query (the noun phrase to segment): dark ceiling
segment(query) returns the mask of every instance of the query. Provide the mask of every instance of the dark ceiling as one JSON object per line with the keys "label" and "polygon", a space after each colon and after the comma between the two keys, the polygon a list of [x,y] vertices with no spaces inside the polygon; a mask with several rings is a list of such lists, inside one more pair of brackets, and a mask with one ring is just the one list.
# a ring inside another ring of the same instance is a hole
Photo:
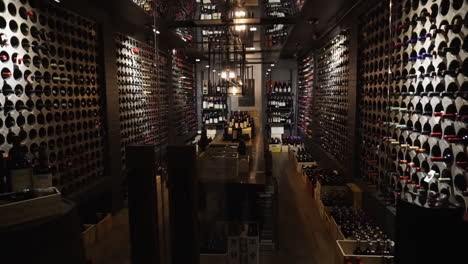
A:
{"label": "dark ceiling", "polygon": [[293,58],[309,51],[314,48],[316,48],[321,38],[331,29],[337,24],[338,20],[344,16],[356,3],[361,2],[361,0],[307,0],[304,6],[297,23],[294,27],[289,35],[288,39],[283,47],[280,57],[286,59]]}

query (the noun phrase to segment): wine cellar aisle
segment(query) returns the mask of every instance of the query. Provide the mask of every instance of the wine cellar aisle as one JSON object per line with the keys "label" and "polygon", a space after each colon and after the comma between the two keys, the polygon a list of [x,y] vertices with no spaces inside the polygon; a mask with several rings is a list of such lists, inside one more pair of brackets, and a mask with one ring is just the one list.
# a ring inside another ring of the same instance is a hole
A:
{"label": "wine cellar aisle", "polygon": [[[237,264],[284,263],[361,264],[463,263],[468,233],[468,0],[221,0],[0,0],[0,240],[7,241],[0,256],[2,263],[132,264],[149,263]],[[461,243],[452,237],[462,237]]]}

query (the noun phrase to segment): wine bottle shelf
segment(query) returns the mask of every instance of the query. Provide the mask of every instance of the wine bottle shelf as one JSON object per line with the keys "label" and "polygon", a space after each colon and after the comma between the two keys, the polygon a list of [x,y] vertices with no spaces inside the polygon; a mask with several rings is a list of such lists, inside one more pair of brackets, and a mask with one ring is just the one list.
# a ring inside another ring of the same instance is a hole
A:
{"label": "wine bottle shelf", "polygon": [[123,165],[125,165],[125,146],[132,144],[147,144],[152,143],[159,147],[165,142],[167,142],[168,130],[167,117],[168,119],[168,99],[166,85],[158,85],[167,83],[167,75],[163,72],[168,62],[166,58],[160,53],[159,74],[156,67],[157,63],[157,54],[153,46],[141,42],[121,34],[117,34],[115,38],[117,50],[117,79],[119,91],[120,121],[121,143],[121,156]]}
{"label": "wine bottle shelf", "polygon": [[197,132],[197,120],[196,99],[197,101],[194,76],[194,65],[186,59],[182,50],[177,50],[176,54],[173,57],[172,70],[173,94],[174,102],[173,106],[174,110],[174,122],[177,124],[175,134],[180,137],[185,137]]}
{"label": "wine bottle shelf", "polygon": [[104,176],[104,136],[101,82],[97,49],[99,45],[97,38],[97,27],[95,22],[52,5],[37,6],[37,1],[21,1],[1,0],[0,5],[0,33],[1,37],[0,66],[1,72],[0,85],[2,89],[0,96],[1,111],[0,116],[0,149],[8,154],[14,136],[19,136],[29,157],[36,154],[40,146],[46,147],[54,179],[54,184],[66,197],[102,180]]}
{"label": "wine bottle shelf", "polygon": [[270,80],[266,82],[266,111],[267,123],[270,124],[280,125],[282,124],[289,125],[293,125],[294,121],[295,112],[294,111],[294,95],[292,90],[292,86],[290,81],[278,80]]}
{"label": "wine bottle shelf", "polygon": [[[317,76],[318,80],[314,100],[314,109],[316,110],[313,114],[316,126],[315,134],[320,140],[320,144],[324,150],[331,154],[337,161],[342,162],[348,159],[351,152],[350,147],[349,137],[347,137],[349,104],[348,95],[349,69],[349,43],[348,34],[344,32],[327,43],[320,51],[318,55],[317,68]],[[306,78],[313,78],[313,75],[303,77]]]}
{"label": "wine bottle shelf", "polygon": [[[399,1],[391,8],[392,24],[389,24],[390,9],[388,1],[382,2],[366,15],[361,26],[362,46],[361,52],[362,64],[360,76],[362,97],[361,103],[362,153],[361,167],[364,177],[371,182],[378,185],[382,191],[389,193],[390,199],[400,195],[411,202],[422,206],[437,207],[457,206],[468,207],[467,182],[468,182],[466,148],[467,119],[468,57],[466,37],[468,32],[466,22],[466,1],[429,1]],[[431,170],[436,173],[434,177],[428,175]]]}
{"label": "wine bottle shelf", "polygon": [[315,73],[314,66],[314,60],[313,56],[309,56],[299,61],[298,70],[299,74],[298,87],[298,127],[299,131],[303,136],[308,138],[312,138],[312,134],[313,128],[312,124],[313,116],[313,112],[311,108],[313,104],[314,75]]}

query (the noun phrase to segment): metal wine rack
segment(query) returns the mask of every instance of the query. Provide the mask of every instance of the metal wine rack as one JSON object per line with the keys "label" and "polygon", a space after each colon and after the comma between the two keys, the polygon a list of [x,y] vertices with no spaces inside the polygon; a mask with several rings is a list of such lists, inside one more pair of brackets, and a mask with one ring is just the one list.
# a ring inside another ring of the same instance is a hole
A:
{"label": "metal wine rack", "polygon": [[194,136],[197,130],[197,124],[196,93],[194,75],[194,65],[186,59],[181,50],[178,50],[173,57],[172,70],[173,92],[173,106],[174,110],[173,119],[176,131],[175,130],[176,136],[187,138]]}
{"label": "metal wine rack", "polygon": [[[158,70],[156,60],[156,53],[154,47],[118,33],[116,36],[117,54],[117,76],[119,92],[121,147],[122,161],[125,165],[125,147],[130,144],[154,144],[159,148],[162,142],[167,143],[167,122],[163,123],[168,118],[167,109],[168,105],[165,86],[162,87],[158,85],[158,79],[167,81],[167,75],[164,75],[163,70],[158,74]],[[160,58],[161,70],[167,63],[167,59]]]}
{"label": "metal wine rack", "polygon": [[315,68],[314,58],[313,56],[309,56],[299,61],[298,69],[299,73],[298,88],[298,128],[300,132],[303,136],[308,138],[312,138],[312,129],[313,111],[312,107],[313,101],[314,77],[315,73],[314,66]]}
{"label": "metal wine rack", "polygon": [[377,184],[379,174],[384,174],[385,168],[384,164],[380,162],[379,156],[382,139],[388,134],[383,125],[387,120],[387,110],[389,106],[389,92],[388,88],[389,80],[389,70],[390,60],[388,55],[390,42],[389,11],[389,1],[381,1],[377,6],[362,16],[362,21],[360,27],[360,36],[359,73],[359,79],[358,88],[361,94],[360,106],[361,142],[361,172],[365,178],[369,180],[372,184]]}
{"label": "metal wine rack", "polygon": [[[415,204],[433,207],[453,205],[467,208],[468,204],[467,173],[468,161],[466,153],[468,131],[466,125],[468,85],[468,53],[467,38],[468,28],[466,11],[468,7],[465,0],[440,0],[434,1],[422,0],[420,1],[394,1],[391,12],[393,24],[386,28],[391,37],[389,42],[382,44],[384,50],[387,43],[390,64],[388,82],[381,85],[382,94],[388,94],[388,99],[371,98],[365,99],[363,105],[368,121],[366,130],[380,131],[366,146],[372,158],[363,162],[363,171],[369,171],[366,176],[372,179],[384,190],[393,195],[400,194]],[[367,27],[371,31],[376,20],[389,20],[382,12],[374,10],[374,22],[368,19],[363,28]],[[379,82],[380,78],[375,72],[375,68],[366,76],[361,76],[365,82]],[[381,125],[370,126],[369,115],[375,115],[381,117]],[[366,87],[369,93],[379,93],[379,86],[373,91]],[[427,176],[431,169],[436,173],[435,177]],[[374,44],[369,44],[369,49],[375,50]],[[387,76],[382,75],[385,82]]]}
{"label": "metal wine rack", "polygon": [[349,103],[348,94],[349,70],[349,45],[348,34],[344,32],[330,40],[319,52],[317,64],[317,83],[315,96],[316,108],[315,116],[318,123],[317,128],[317,135],[320,139],[321,148],[330,154],[339,162],[345,161],[348,157],[351,145],[349,137],[347,136]]}
{"label": "metal wine rack", "polygon": [[104,140],[101,76],[97,59],[97,31],[95,22],[51,5],[38,7],[33,2],[25,1],[0,0],[0,62],[1,74],[0,83],[2,90],[0,97],[1,108],[0,119],[0,149],[8,154],[14,136],[20,136],[24,145],[24,150],[31,156],[37,152],[40,146],[47,147],[55,184],[65,196],[84,191],[102,180],[104,175],[103,157],[104,153]]}

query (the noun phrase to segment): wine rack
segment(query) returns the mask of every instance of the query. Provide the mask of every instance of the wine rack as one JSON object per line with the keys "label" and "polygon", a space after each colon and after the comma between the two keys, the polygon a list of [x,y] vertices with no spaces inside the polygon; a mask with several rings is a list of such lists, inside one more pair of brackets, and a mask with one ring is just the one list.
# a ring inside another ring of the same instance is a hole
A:
{"label": "wine rack", "polygon": [[349,45],[348,34],[344,32],[335,37],[324,46],[320,51],[317,63],[318,78],[315,95],[316,109],[315,115],[318,123],[317,130],[317,135],[320,139],[321,148],[330,154],[339,162],[343,162],[349,158],[351,143],[349,137],[347,136],[349,103],[348,94],[349,70]]}
{"label": "wine rack", "polygon": [[151,15],[153,15],[154,8],[153,1],[149,0],[131,0],[147,13]]}
{"label": "wine rack", "polygon": [[95,22],[52,5],[36,6],[37,1],[23,1],[1,0],[0,5],[0,34],[2,40],[0,46],[0,62],[1,74],[0,83],[2,90],[0,97],[1,108],[0,131],[0,149],[8,154],[14,136],[20,136],[25,150],[30,156],[36,154],[40,146],[47,147],[53,178],[53,183],[65,196],[80,193],[101,182],[104,177],[104,164],[103,159],[105,146],[103,120],[101,76],[97,50],[99,46],[97,39],[97,27]]}
{"label": "wine rack", "polygon": [[315,65],[313,56],[308,56],[300,61],[298,67],[299,74],[298,87],[298,127],[299,131],[304,137],[308,138],[312,138],[312,132],[313,108],[312,110],[313,100],[314,78],[315,71],[314,69]]}
{"label": "wine rack", "polygon": [[[167,143],[168,131],[168,126],[167,122],[168,116],[167,85],[158,86],[158,78],[167,84],[167,74],[164,73],[165,66],[168,62],[166,58],[161,56],[159,66],[156,62],[156,53],[154,47],[118,33],[116,36],[117,56],[117,77],[119,92],[121,147],[121,156],[123,164],[125,164],[125,147],[131,144],[155,144],[158,148]],[[158,76],[158,67],[162,69]]]}
{"label": "wine rack", "polygon": [[273,81],[271,80],[266,82],[267,88],[267,93],[266,100],[267,106],[266,115],[268,124],[279,125],[283,125],[291,127],[294,123],[294,94],[292,91],[291,81],[279,80]]}
{"label": "wine rack", "polygon": [[[279,45],[283,43],[287,38],[289,30],[289,26],[282,24],[275,24],[266,26],[265,30],[265,38],[264,45],[267,47],[271,47]],[[278,1],[272,2],[268,0],[264,0],[264,8],[266,16],[273,18],[292,16],[295,12],[292,1]]]}
{"label": "wine rack", "polygon": [[[400,195],[405,199],[423,207],[439,207],[460,206],[466,209],[468,205],[466,142],[467,128],[466,124],[468,76],[467,37],[468,29],[466,11],[468,7],[466,1],[456,0],[443,0],[431,1],[396,1],[391,11],[393,23],[389,27],[391,38],[387,46],[391,73],[388,77],[388,84],[382,86],[382,94],[388,94],[387,100],[374,98],[363,101],[363,106],[366,119],[373,115],[381,117],[381,126],[371,126],[367,123],[366,131],[380,131],[381,137],[369,138],[364,149],[373,149],[372,158],[363,162],[363,170],[367,178],[377,184],[390,200]],[[379,82],[373,70],[371,75],[361,75],[365,82]],[[370,94],[379,92],[379,87],[372,88],[369,86],[365,88]],[[365,22],[363,27],[373,31],[372,22]],[[374,43],[369,43],[369,49],[375,50]],[[375,14],[373,21],[380,20]],[[372,62],[366,61],[369,68]],[[385,82],[386,77],[382,75]]]}
{"label": "wine rack", "polygon": [[227,98],[225,95],[219,96],[211,96],[205,95],[202,99],[202,124],[206,126],[206,125],[213,126],[224,126],[228,117]]}
{"label": "wine rack", "polygon": [[173,104],[174,112],[173,119],[176,131],[175,132],[177,137],[189,138],[195,134],[197,130],[196,90],[195,88],[194,71],[194,65],[186,59],[182,51],[178,50],[173,57],[172,68],[173,96]]}
{"label": "wine rack", "polygon": [[379,147],[387,132],[383,125],[387,120],[387,112],[389,96],[388,83],[389,85],[389,70],[390,60],[388,55],[390,42],[389,18],[390,14],[389,9],[389,1],[382,1],[370,11],[362,16],[362,22],[360,26],[360,42],[359,80],[358,89],[360,89],[361,98],[360,102],[361,136],[361,172],[364,177],[369,179],[372,184],[377,184],[378,175],[384,173],[385,168],[384,164],[379,163]]}
{"label": "wine rack", "polygon": [[159,134],[160,132],[159,141],[160,147],[163,154],[166,148],[169,143],[169,136],[170,96],[170,89],[171,81],[170,83],[171,63],[171,56],[159,50],[159,59],[158,69],[159,87],[157,95],[159,102],[158,111],[159,109]]}

